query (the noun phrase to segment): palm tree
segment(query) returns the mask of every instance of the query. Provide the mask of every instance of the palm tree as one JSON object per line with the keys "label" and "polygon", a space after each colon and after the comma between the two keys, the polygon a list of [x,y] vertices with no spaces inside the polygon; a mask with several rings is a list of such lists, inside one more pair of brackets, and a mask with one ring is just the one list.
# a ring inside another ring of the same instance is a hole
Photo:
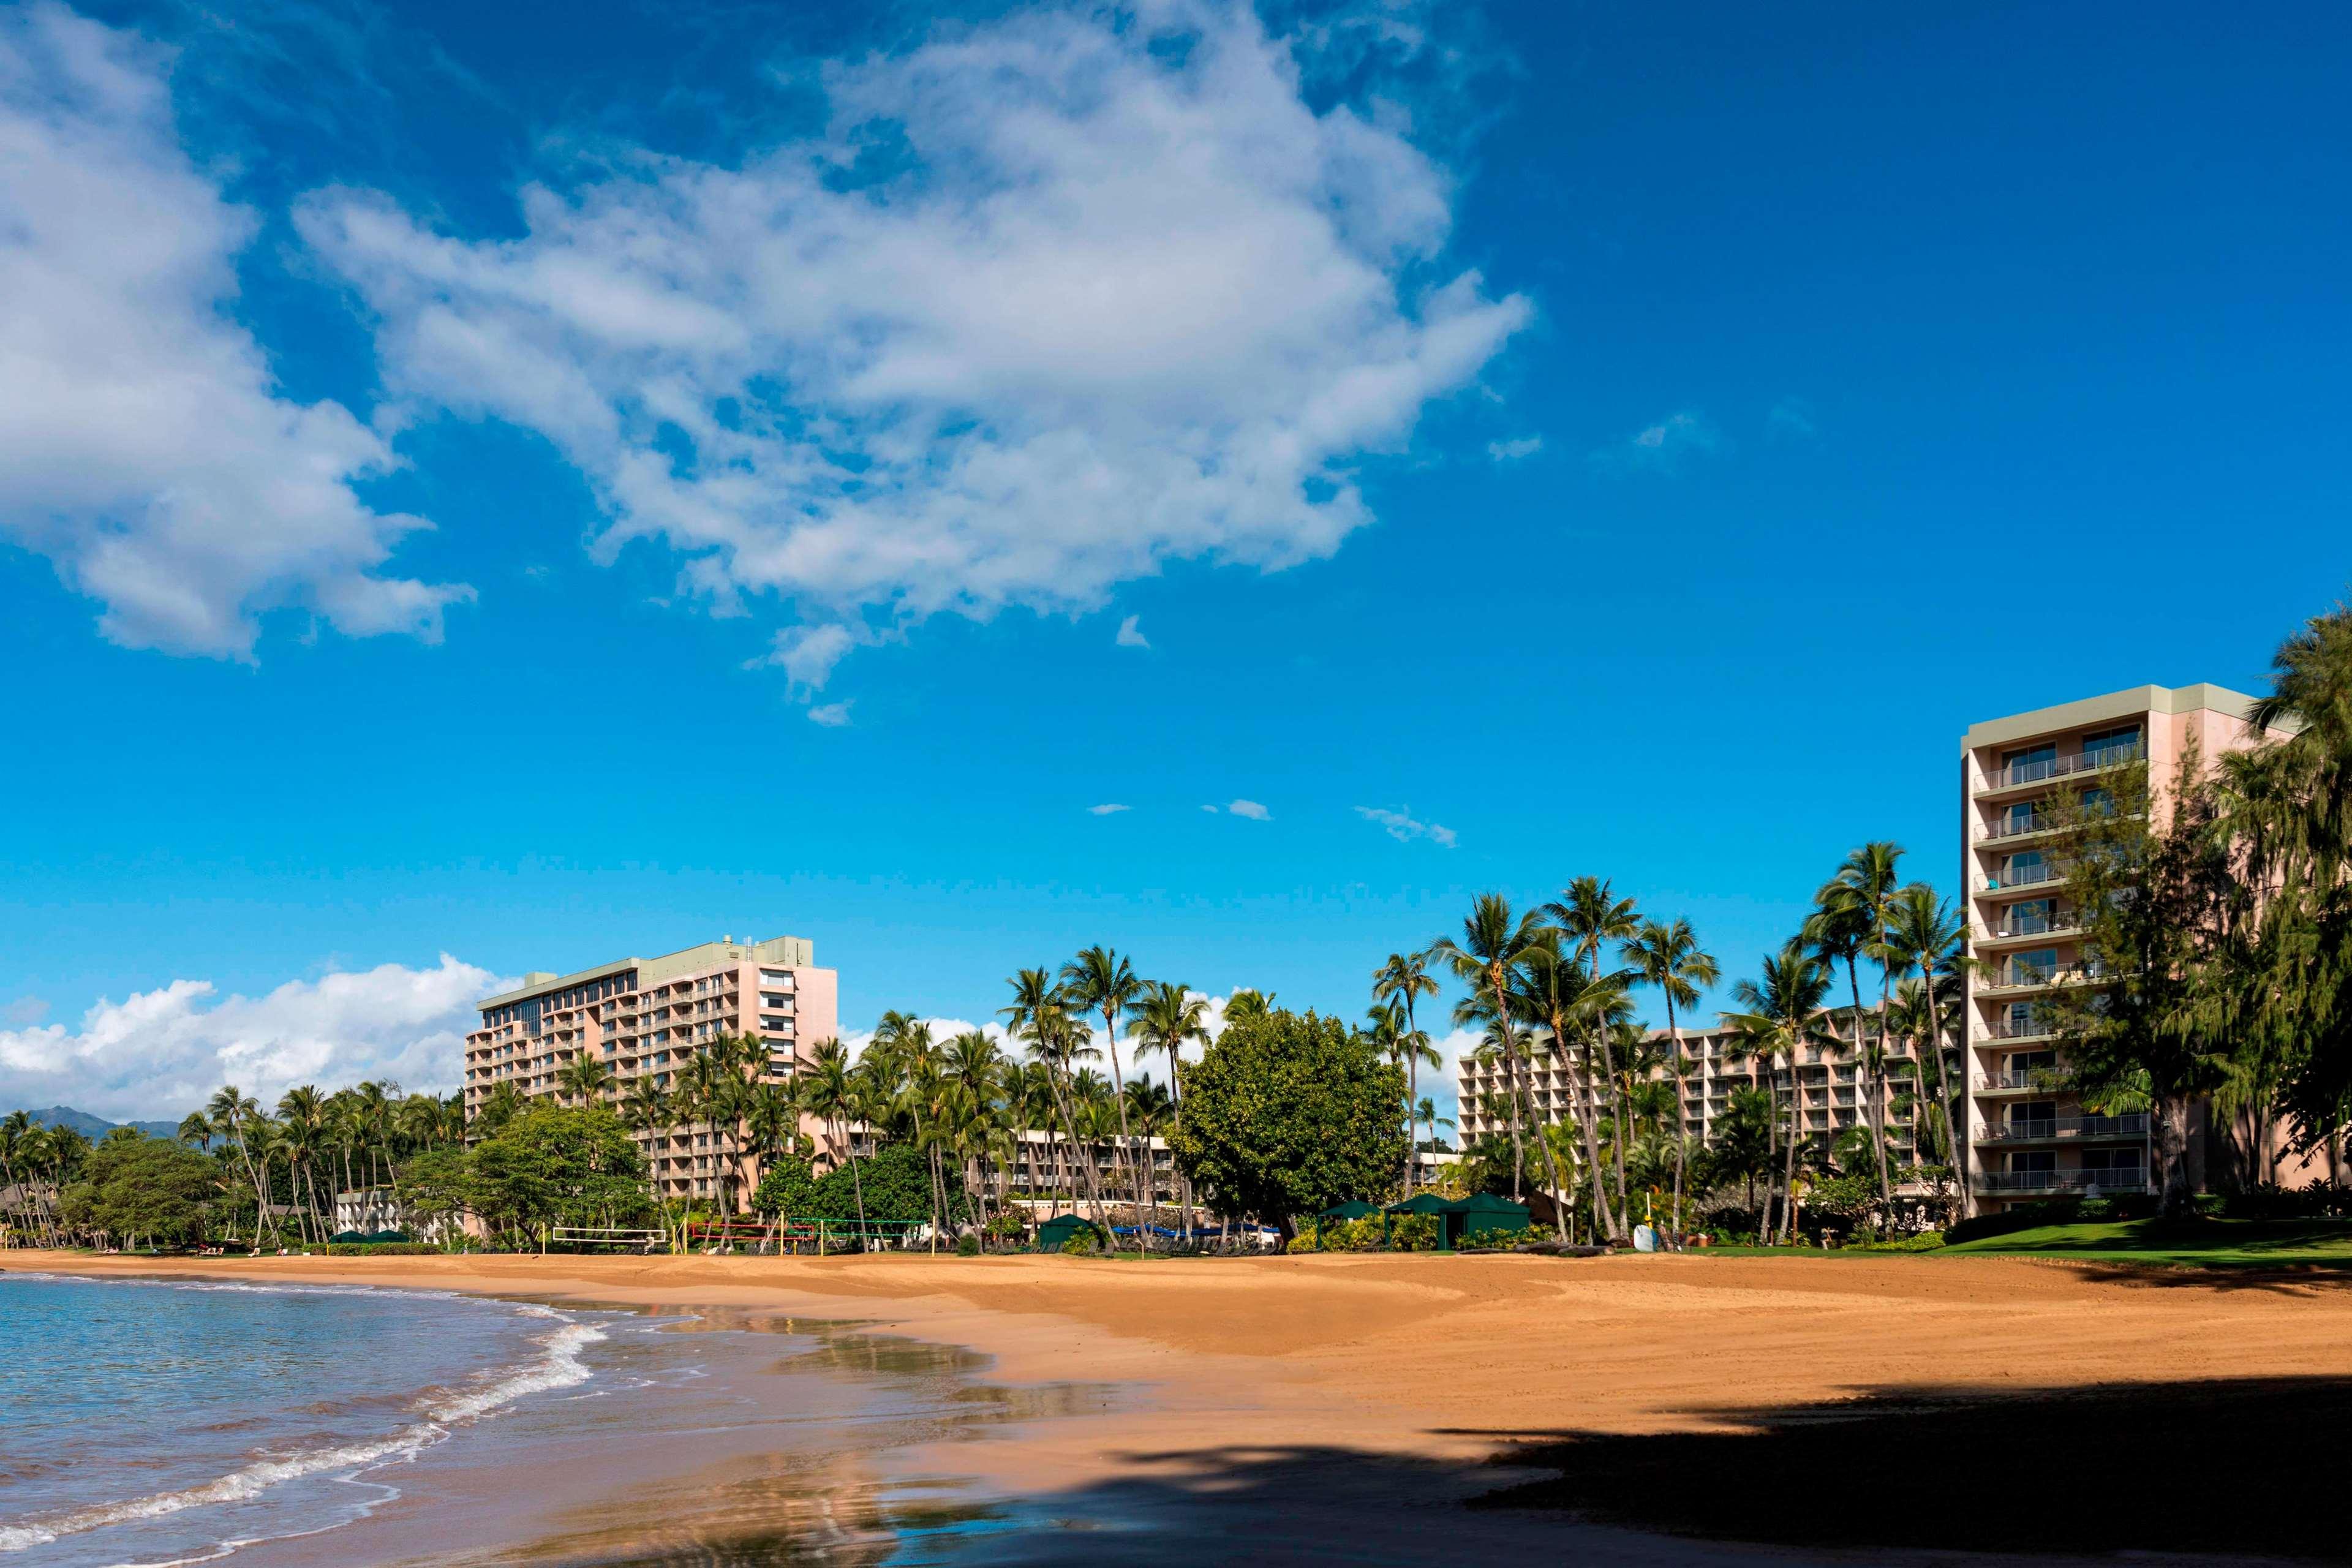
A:
{"label": "palm tree", "polygon": [[1789,1138],[1784,1155],[1780,1229],[1783,1237],[1794,1237],[1793,1186],[1798,1144],[1801,1140],[1801,1110],[1797,1068],[1801,1046],[1821,1039],[1814,1024],[1831,983],[1828,970],[1800,938],[1788,942],[1778,956],[1769,955],[1762,961],[1760,981],[1741,980],[1733,995],[1748,1011],[1735,1017],[1735,1023],[1748,1032],[1758,1052],[1780,1055],[1787,1064],[1790,1086]]}
{"label": "palm tree", "polygon": [[[1802,939],[1823,968],[1832,973],[1842,966],[1849,978],[1855,1058],[1859,1064],[1865,1056],[1865,1022],[1859,997],[1857,963],[1872,940],[1870,913],[1841,883],[1832,882],[1817,891],[1814,908],[1802,925]],[[1876,1131],[1877,1095],[1865,1068],[1863,1075],[1866,1118]],[[1891,1205],[1892,1196],[1880,1141],[1881,1160],[1876,1173],[1882,1204]],[[1801,1086],[1796,1090],[1801,1101]]]}
{"label": "palm tree", "polygon": [[[1147,988],[1126,960],[1108,948],[1097,945],[1084,949],[1061,969],[1060,980],[1071,1010],[1076,1014],[1098,1013],[1103,1020],[1102,1038],[1108,1054],[1113,1082],[1123,1085],[1124,1079],[1117,1048],[1117,1020],[1140,999]],[[1140,1205],[1143,1195],[1136,1189],[1134,1151],[1129,1133],[1124,1095],[1118,1097],[1120,1152],[1129,1177],[1130,1201]]]}
{"label": "palm tree", "polygon": [[[1402,1003],[1405,1016],[1406,1033],[1418,1034],[1415,1005],[1419,995],[1436,995],[1440,988],[1436,980],[1428,973],[1429,954],[1391,952],[1372,976],[1373,998],[1378,1003]],[[1407,1113],[1408,1148],[1403,1194],[1409,1198],[1412,1191],[1415,1162],[1410,1149],[1413,1103],[1419,1099],[1417,1075],[1423,1058],[1417,1054],[1408,1058]],[[1442,1065],[1443,1056],[1432,1050],[1433,1065]]]}
{"label": "palm tree", "polygon": [[[1541,912],[1565,933],[1586,965],[1589,975],[1598,980],[1602,948],[1632,939],[1640,924],[1634,900],[1615,898],[1609,880],[1584,875],[1574,879],[1560,899],[1545,905]],[[1624,1235],[1626,1186],[1622,1142],[1616,1162],[1617,1193],[1616,1236]],[[1604,1033],[1599,1035],[1604,1079],[1613,1085],[1616,1079],[1610,1041]],[[1589,1068],[1582,1079],[1589,1098],[1594,1083]],[[1622,1105],[1615,1114],[1621,1125],[1625,1119]]]}
{"label": "palm tree", "polygon": [[252,1151],[250,1134],[261,1113],[257,1100],[226,1084],[214,1093],[205,1110],[208,1120],[235,1151],[257,1197],[257,1216],[253,1243],[253,1254],[259,1255],[261,1220],[269,1214],[268,1191],[265,1174],[257,1169]]}
{"label": "palm tree", "polygon": [[588,1055],[583,1050],[570,1057],[556,1074],[559,1090],[582,1107],[592,1104],[602,1099],[614,1079],[610,1068],[599,1058]]}
{"label": "palm tree", "polygon": [[308,1190],[310,1214],[324,1238],[326,1226],[319,1212],[315,1184],[310,1180],[310,1166],[322,1155],[327,1139],[327,1122],[324,1094],[314,1086],[299,1086],[289,1089],[280,1099],[276,1111],[285,1131],[284,1146],[289,1163],[289,1184],[299,1193]]}
{"label": "palm tree", "polygon": [[[1570,1071],[1574,1042],[1591,1040],[1596,1020],[1604,1020],[1624,996],[1624,972],[1592,977],[1577,959],[1564,952],[1553,928],[1538,928],[1537,939],[1524,952],[1508,993],[1510,1005],[1548,1034],[1564,1072]],[[1597,1142],[1597,1113],[1590,1094],[1583,1096],[1576,1118],[1582,1144],[1583,1168],[1590,1175],[1595,1234],[1619,1238],[1622,1232],[1599,1174],[1603,1168]],[[1560,1182],[1554,1161],[1552,1184],[1563,1212],[1570,1200],[1568,1190]],[[1589,1084],[1593,1071],[1587,1045],[1580,1078]],[[1561,1239],[1567,1239],[1565,1213],[1555,1216]],[[1544,1143],[1548,1158],[1552,1145]]]}
{"label": "palm tree", "polygon": [[1436,1129],[1440,1124],[1453,1130],[1457,1124],[1454,1118],[1443,1118],[1436,1115],[1433,1100],[1428,1097],[1418,1100],[1416,1121],[1428,1126],[1429,1133],[1426,1146],[1434,1152],[1438,1142]]}
{"label": "palm tree", "polygon": [[[1409,1084],[1417,1084],[1418,1067],[1425,1063],[1433,1068],[1443,1065],[1443,1056],[1425,1033],[1410,1026],[1408,1012],[1400,1000],[1379,1000],[1368,1013],[1365,1033],[1385,1061],[1406,1069]],[[1402,1105],[1407,1135],[1402,1190],[1409,1194],[1412,1189],[1416,1156],[1412,1135],[1414,1097],[1409,1089]]]}
{"label": "palm tree", "polygon": [[[1135,1039],[1139,1069],[1142,1059],[1154,1052],[1164,1056],[1168,1061],[1171,1128],[1181,1129],[1181,1063],[1183,1047],[1191,1042],[1209,1043],[1205,1025],[1208,1001],[1181,984],[1161,982],[1151,984],[1132,1011],[1127,1032]],[[1191,1189],[1178,1173],[1182,1229],[1189,1239],[1192,1230]],[[1156,1227],[1157,1184],[1153,1184],[1153,1223]]]}
{"label": "palm tree", "polygon": [[1227,1026],[1263,1018],[1274,1011],[1275,994],[1244,987],[1237,989],[1229,995],[1224,1012],[1224,1021]]}
{"label": "palm tree", "polygon": [[1441,935],[1426,951],[1428,957],[1444,963],[1472,992],[1474,999],[1483,996],[1500,1032],[1507,1069],[1513,1081],[1514,1108],[1510,1125],[1514,1164],[1513,1198],[1520,1194],[1520,1173],[1524,1162],[1524,1146],[1517,1102],[1517,1084],[1522,1067],[1517,1038],[1511,1022],[1511,994],[1514,978],[1530,952],[1540,945],[1541,921],[1533,911],[1514,921],[1508,901],[1500,894],[1488,893],[1476,896],[1471,914],[1465,920],[1461,942]]}
{"label": "palm tree", "polygon": [[836,1037],[816,1041],[799,1079],[796,1094],[803,1110],[825,1124],[835,1149],[846,1153],[853,1177],[853,1184],[861,1239],[866,1228],[857,1155],[850,1123],[864,1117],[864,1100],[845,1047]]}
{"label": "palm tree", "polygon": [[1957,1174],[1964,1181],[1964,1116],[1945,1058],[1945,1033],[1937,1005],[1939,990],[1948,976],[1956,973],[1964,937],[1963,924],[1927,882],[1912,882],[1897,891],[1890,909],[1885,944],[1887,963],[1916,973],[1922,987],[1928,1030],[1926,1053],[1933,1058],[1946,1142]]}
{"label": "palm tree", "polygon": [[[1081,1026],[1070,1013],[1067,997],[1043,967],[1021,970],[1008,981],[1015,1000],[1001,1011],[1012,1034],[1027,1038],[1033,1057],[1045,1067],[1047,1081],[1059,1116],[1067,1133],[1075,1154],[1079,1145],[1079,1136],[1065,1079],[1072,1061],[1098,1054],[1081,1042]],[[1097,1225],[1108,1228],[1097,1173],[1090,1153],[1081,1162]],[[1073,1181],[1073,1207],[1076,1203],[1076,1184]]]}
{"label": "palm tree", "polygon": [[[1676,1079],[1687,1074],[1689,1065],[1679,1031],[1678,1010],[1697,1005],[1704,988],[1711,988],[1721,981],[1717,960],[1702,949],[1687,920],[1678,917],[1670,922],[1650,920],[1620,947],[1621,961],[1630,969],[1638,983],[1656,988],[1664,998]],[[1688,1142],[1677,1089],[1675,1124],[1675,1222],[1679,1234]]]}
{"label": "palm tree", "polygon": [[203,1112],[199,1110],[191,1112],[181,1121],[175,1133],[177,1141],[189,1145],[201,1152],[209,1152],[211,1143],[215,1135],[214,1129]]}
{"label": "palm tree", "polygon": [[[1836,933],[1838,956],[1847,969],[1855,1018],[1855,1042],[1868,1075],[1870,1119],[1876,1133],[1873,1142],[1879,1155],[1878,1176],[1882,1203],[1891,1205],[1892,1193],[1884,1159],[1886,1127],[1887,1007],[1895,966],[1888,936],[1897,896],[1897,865],[1905,850],[1892,841],[1871,841],[1850,852],[1832,879],[1815,896],[1820,918]],[[1874,1049],[1864,1049],[1864,1023],[1855,973],[1855,958],[1867,956],[1881,968],[1882,989]]]}

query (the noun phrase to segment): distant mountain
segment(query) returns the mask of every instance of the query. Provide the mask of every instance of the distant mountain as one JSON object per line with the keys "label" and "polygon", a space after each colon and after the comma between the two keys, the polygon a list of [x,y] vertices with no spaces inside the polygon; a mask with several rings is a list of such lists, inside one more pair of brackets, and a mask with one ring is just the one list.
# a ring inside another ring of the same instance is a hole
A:
{"label": "distant mountain", "polygon": [[[26,1112],[33,1121],[43,1125],[69,1127],[95,1141],[118,1125],[95,1115],[68,1107],[57,1106]],[[178,1122],[157,1121],[123,1123],[152,1136],[171,1137],[176,1134]]]}

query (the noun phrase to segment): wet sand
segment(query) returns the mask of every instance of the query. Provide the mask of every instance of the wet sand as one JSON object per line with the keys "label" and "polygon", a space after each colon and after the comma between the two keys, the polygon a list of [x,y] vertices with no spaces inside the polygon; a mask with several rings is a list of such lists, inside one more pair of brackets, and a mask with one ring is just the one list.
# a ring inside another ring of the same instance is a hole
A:
{"label": "wet sand", "polygon": [[[1134,1263],[1068,1258],[235,1258],[165,1263],[16,1253],[0,1267],[405,1286],[595,1304],[781,1314],[981,1353],[988,1363],[955,1374],[1010,1389],[1117,1385],[1118,1397],[1061,1401],[954,1432],[913,1424],[841,1462],[858,1473],[838,1496],[993,1498],[1063,1530],[957,1535],[954,1562],[1095,1560],[1113,1543],[1121,1561],[1447,1561],[1508,1551],[1665,1563],[1752,1560],[1755,1549],[1633,1533],[1594,1520],[1849,1550],[1870,1561],[1908,1560],[1948,1545],[2311,1552],[2304,1537],[2243,1523],[2224,1539],[2171,1522],[2136,1529],[2126,1466],[2103,1486],[2105,1534],[2000,1535],[1946,1522],[1954,1487],[1985,1486],[1987,1510],[2011,1509],[2020,1473],[2065,1473],[2068,1451],[2035,1459],[2038,1423],[2078,1411],[2069,1391],[2101,1384],[2124,1402],[2088,1414],[2125,1453],[2189,1409],[2200,1429],[2228,1429],[2242,1410],[2320,1410],[2352,1383],[2352,1289],[2333,1276],[2205,1275],[1973,1258],[1288,1257]],[[765,1475],[756,1453],[579,1461],[604,1506],[602,1533],[569,1528],[550,1503],[502,1545],[419,1541],[414,1561],[828,1562],[756,1531]],[[1842,1526],[1839,1504],[1775,1512],[1780,1469],[1818,1496],[1820,1457],[1790,1434],[1840,1419],[1870,1435],[1854,1462],[1923,1510]],[[744,1487],[737,1552],[663,1542],[660,1498]],[[1970,1457],[1926,1437],[1958,1407],[1978,1412],[1969,1448],[2002,1431],[2021,1446]],[[1717,1507],[1650,1506],[1696,1482],[1668,1479],[1697,1464]],[[2342,1425],[2277,1436],[2340,1460]],[[320,1555],[346,1563],[391,1560],[373,1546]],[[1711,1436],[1731,1447],[1654,1454]],[[1459,1505],[1511,1486],[1503,1508]],[[2223,1453],[2209,1479],[2252,1455]]]}

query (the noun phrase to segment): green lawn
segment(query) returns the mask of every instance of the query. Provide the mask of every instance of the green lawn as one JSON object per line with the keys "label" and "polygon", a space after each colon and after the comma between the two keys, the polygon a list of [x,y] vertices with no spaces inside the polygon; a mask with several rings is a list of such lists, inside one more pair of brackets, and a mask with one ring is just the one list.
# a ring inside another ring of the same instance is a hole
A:
{"label": "green lawn", "polygon": [[2001,1255],[2075,1258],[2087,1261],[2213,1268],[2311,1266],[2352,1268],[2352,1220],[2195,1220],[2171,1225],[2152,1221],[2052,1225],[1953,1245],[1927,1256]]}

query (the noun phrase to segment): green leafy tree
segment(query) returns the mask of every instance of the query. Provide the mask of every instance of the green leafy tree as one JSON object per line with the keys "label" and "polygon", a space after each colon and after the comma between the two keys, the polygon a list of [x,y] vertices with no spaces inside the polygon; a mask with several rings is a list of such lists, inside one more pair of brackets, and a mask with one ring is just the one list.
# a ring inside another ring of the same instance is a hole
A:
{"label": "green leafy tree", "polygon": [[476,1178],[472,1158],[461,1149],[445,1146],[424,1150],[401,1163],[394,1172],[394,1191],[402,1213],[425,1234],[454,1224],[475,1209]]}
{"label": "green leafy tree", "polygon": [[213,1161],[174,1140],[147,1137],[129,1129],[114,1130],[132,1132],[128,1139],[103,1139],[88,1153],[79,1180],[64,1189],[59,1201],[60,1217],[70,1227],[104,1236],[126,1245],[141,1239],[182,1246],[201,1240],[217,1187]]}
{"label": "green leafy tree", "polygon": [[644,1159],[621,1120],[604,1106],[575,1108],[541,1104],[527,1109],[474,1151],[475,1192],[478,1211],[509,1234],[536,1235],[544,1247],[546,1227],[555,1225],[614,1226],[642,1217],[651,1205]]}
{"label": "green leafy tree", "polygon": [[1381,1059],[1375,1047],[1338,1020],[1284,1009],[1233,1022],[1185,1074],[1186,1122],[1172,1133],[1176,1162],[1215,1213],[1229,1220],[1254,1215],[1292,1234],[1293,1217],[1389,1189],[1407,1138],[1393,1111],[1403,1088],[1403,1071]]}
{"label": "green leafy tree", "polygon": [[2217,800],[2193,743],[2184,748],[2172,788],[2158,810],[2147,762],[2134,763],[2104,779],[2105,794],[2063,790],[2050,803],[2055,856],[2065,868],[2064,890],[2080,931],[2080,968],[2051,977],[2060,983],[2049,1004],[2063,1054],[2063,1078],[2096,1113],[2147,1109],[2165,1218],[2185,1215],[2189,1196],[2187,1158],[2191,1116],[2197,1100],[2230,1086],[2242,1069],[2233,1024],[2232,944],[2251,912],[2252,896],[2216,824]]}
{"label": "green leafy tree", "polygon": [[771,1162],[753,1194],[753,1208],[763,1215],[786,1220],[833,1216],[823,1207],[820,1196],[824,1185],[809,1161],[793,1155]]}

